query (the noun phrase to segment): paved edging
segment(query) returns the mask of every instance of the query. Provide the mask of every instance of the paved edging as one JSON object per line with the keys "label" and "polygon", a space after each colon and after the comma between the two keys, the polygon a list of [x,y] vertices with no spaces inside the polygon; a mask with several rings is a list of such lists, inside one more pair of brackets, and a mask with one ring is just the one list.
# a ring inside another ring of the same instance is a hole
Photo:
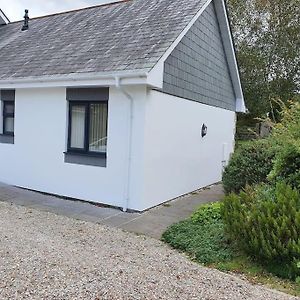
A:
{"label": "paved edging", "polygon": [[186,218],[199,206],[204,203],[217,201],[222,199],[223,195],[222,186],[218,184],[202,190],[183,196],[142,213],[126,213],[116,209],[104,207],[100,207],[92,204],[79,201],[68,200],[22,189],[0,183],[0,201],[12,203],[30,208],[53,213],[65,216],[79,220],[102,224],[122,229],[127,231],[145,235],[160,239],[162,233],[172,224],[180,221]]}

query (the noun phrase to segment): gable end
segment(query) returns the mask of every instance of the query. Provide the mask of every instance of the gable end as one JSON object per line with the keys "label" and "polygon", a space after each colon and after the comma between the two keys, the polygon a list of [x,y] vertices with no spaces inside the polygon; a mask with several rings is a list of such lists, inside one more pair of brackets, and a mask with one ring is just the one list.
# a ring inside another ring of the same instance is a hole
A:
{"label": "gable end", "polygon": [[223,44],[219,25],[214,4],[212,1],[199,18],[190,29],[166,60],[164,66],[163,91],[170,94],[209,105],[233,111],[236,109],[236,97],[231,79],[230,72]]}

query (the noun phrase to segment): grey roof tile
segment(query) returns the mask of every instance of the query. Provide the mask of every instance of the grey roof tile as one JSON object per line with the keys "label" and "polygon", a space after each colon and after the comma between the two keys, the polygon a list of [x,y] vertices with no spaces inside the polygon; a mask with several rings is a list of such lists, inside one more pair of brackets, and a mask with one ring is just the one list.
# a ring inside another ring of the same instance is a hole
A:
{"label": "grey roof tile", "polygon": [[0,26],[0,80],[17,78],[36,77],[47,75],[60,75],[74,73],[103,72],[112,72],[124,70],[151,70],[163,54],[196,14],[203,6],[207,0],[130,0],[107,5],[103,5],[75,11],[32,19],[29,23],[29,31],[21,32],[22,22],[17,22],[6,25]]}

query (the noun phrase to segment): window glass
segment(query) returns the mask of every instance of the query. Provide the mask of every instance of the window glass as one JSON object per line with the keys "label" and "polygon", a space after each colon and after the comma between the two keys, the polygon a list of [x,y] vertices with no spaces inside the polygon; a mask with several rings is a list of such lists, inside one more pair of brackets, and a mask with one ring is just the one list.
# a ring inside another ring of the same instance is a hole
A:
{"label": "window glass", "polygon": [[89,151],[94,152],[106,152],[107,144],[107,111],[108,113],[107,103],[91,103],[90,106],[90,114],[89,137]]}
{"label": "window glass", "polygon": [[14,134],[14,102],[10,101],[4,101],[3,104],[3,134],[12,135]]}
{"label": "window glass", "polygon": [[10,117],[6,117],[8,118],[5,118],[4,123],[5,128],[5,132],[9,133],[13,133],[14,131],[14,118]]}
{"label": "window glass", "polygon": [[72,105],[71,108],[71,135],[70,146],[71,148],[80,149],[84,149],[85,126],[85,106],[79,105]]}
{"label": "window glass", "polygon": [[5,103],[4,109],[4,113],[7,114],[14,114],[14,103]]}

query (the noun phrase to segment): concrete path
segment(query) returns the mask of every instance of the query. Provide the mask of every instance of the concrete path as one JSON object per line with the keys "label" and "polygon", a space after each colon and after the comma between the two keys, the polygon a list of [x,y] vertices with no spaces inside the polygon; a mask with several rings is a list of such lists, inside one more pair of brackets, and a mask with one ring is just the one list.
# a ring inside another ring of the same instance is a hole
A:
{"label": "concrete path", "polygon": [[125,213],[117,209],[103,207],[78,201],[74,201],[25,190],[0,183],[0,201],[12,203],[30,208],[66,216],[75,219],[97,223],[120,228],[126,231],[142,234],[159,239],[164,231],[172,224],[180,221],[188,217],[199,206],[204,203],[217,201],[222,199],[223,195],[223,190],[221,185],[215,185],[207,188],[176,199],[142,213]]}

